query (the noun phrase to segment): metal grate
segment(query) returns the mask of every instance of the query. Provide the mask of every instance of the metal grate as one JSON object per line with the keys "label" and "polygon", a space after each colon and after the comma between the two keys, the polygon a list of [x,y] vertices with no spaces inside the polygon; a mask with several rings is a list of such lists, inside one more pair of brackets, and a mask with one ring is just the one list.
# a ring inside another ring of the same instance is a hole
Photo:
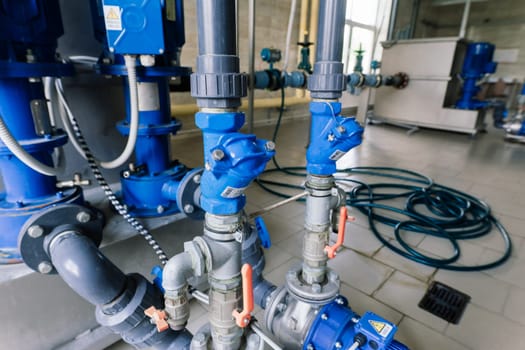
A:
{"label": "metal grate", "polygon": [[429,287],[427,291],[418,305],[421,308],[453,324],[458,324],[468,303],[472,297],[440,282],[434,281]]}

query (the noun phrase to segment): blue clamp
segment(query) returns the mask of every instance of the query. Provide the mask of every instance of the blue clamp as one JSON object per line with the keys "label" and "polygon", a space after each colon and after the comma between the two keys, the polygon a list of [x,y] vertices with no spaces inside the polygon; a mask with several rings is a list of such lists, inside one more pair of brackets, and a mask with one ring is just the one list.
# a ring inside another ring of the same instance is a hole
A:
{"label": "blue clamp", "polygon": [[364,130],[358,122],[352,117],[346,117],[340,116],[341,110],[341,103],[317,102],[310,102],[310,111],[312,115],[310,144],[307,151],[307,171],[312,174],[324,176],[331,175],[336,172],[336,161],[353,148],[361,144],[362,140],[362,135]]}
{"label": "blue clamp", "polygon": [[261,242],[261,245],[266,249],[270,248],[271,246],[271,239],[268,230],[262,217],[259,216],[255,218],[255,224],[259,238]]}
{"label": "blue clamp", "polygon": [[154,285],[159,288],[162,293],[164,294],[165,291],[163,287],[162,288],[163,274],[163,268],[157,265],[152,268],[151,273],[154,277],[153,282]]}

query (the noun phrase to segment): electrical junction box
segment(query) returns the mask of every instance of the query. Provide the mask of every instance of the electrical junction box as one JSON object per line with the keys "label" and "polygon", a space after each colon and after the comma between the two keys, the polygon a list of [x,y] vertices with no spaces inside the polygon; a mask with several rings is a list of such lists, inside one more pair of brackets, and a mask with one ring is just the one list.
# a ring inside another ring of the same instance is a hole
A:
{"label": "electrical junction box", "polygon": [[103,0],[103,9],[108,47],[111,52],[119,54],[135,54],[154,55],[163,54],[165,50],[164,42],[163,19],[163,13],[161,4],[161,0]]}

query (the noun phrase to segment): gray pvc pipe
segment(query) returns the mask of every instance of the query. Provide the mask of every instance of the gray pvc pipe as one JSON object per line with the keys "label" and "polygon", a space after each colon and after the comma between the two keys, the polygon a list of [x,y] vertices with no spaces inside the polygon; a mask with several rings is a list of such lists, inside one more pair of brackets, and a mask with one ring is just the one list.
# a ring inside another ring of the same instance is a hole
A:
{"label": "gray pvc pipe", "polygon": [[92,304],[97,305],[107,304],[119,296],[123,291],[125,287],[127,278],[125,274],[100,252],[100,251],[90,239],[74,232],[67,232],[54,238],[49,247],[49,253],[53,264],[58,273],[71,289]]}
{"label": "gray pvc pipe", "polygon": [[344,30],[346,9],[346,0],[321,0],[320,5],[317,43],[316,50],[316,62],[329,61],[341,62],[343,49]]}
{"label": "gray pvc pipe", "polygon": [[198,39],[199,43],[199,55],[205,55],[209,54],[216,55],[237,55],[236,40],[236,9],[235,0],[197,0]]}

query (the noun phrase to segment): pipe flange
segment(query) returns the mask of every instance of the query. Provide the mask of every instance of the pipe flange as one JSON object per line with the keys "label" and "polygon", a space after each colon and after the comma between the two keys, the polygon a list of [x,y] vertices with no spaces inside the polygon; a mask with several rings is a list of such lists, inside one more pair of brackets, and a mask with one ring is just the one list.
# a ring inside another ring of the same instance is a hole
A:
{"label": "pipe flange", "polygon": [[403,89],[407,87],[409,83],[410,79],[408,74],[403,72],[400,72],[395,75],[400,79],[400,81],[396,86],[395,84],[395,88],[399,89]]}
{"label": "pipe flange", "polygon": [[335,299],[339,292],[340,286],[340,282],[338,274],[331,269],[327,269],[326,276],[326,280],[323,284],[319,283],[308,284],[302,280],[302,264],[298,264],[291,267],[286,276],[286,287],[288,291],[301,301],[311,304],[324,304]]}
{"label": "pipe flange", "polygon": [[200,196],[201,192],[200,185],[201,177],[204,171],[204,168],[197,168],[188,172],[181,181],[178,188],[176,197],[177,205],[182,212],[191,219],[200,220],[204,219],[205,212],[200,208]]}
{"label": "pipe flange", "polygon": [[264,322],[267,330],[274,334],[272,327],[273,321],[278,313],[283,312],[287,305],[286,298],[288,294],[288,290],[283,286],[282,286],[275,290],[273,295],[270,298],[270,303],[268,304],[264,313]]}
{"label": "pipe flange", "polygon": [[318,190],[322,191],[325,190],[331,190],[335,183],[334,178],[333,176],[321,176],[310,174],[308,174],[306,180],[305,185],[307,189]]}
{"label": "pipe flange", "polygon": [[51,238],[67,231],[74,231],[89,238],[94,242],[96,246],[99,246],[102,239],[102,233],[104,225],[104,218],[101,212],[93,208],[74,204],[63,204],[58,206],[48,208],[32,216],[24,225],[21,229],[19,235],[19,244],[21,256],[26,264],[32,269],[41,273],[50,274],[56,273],[56,269],[52,266],[48,251],[48,246],[52,240]]}

